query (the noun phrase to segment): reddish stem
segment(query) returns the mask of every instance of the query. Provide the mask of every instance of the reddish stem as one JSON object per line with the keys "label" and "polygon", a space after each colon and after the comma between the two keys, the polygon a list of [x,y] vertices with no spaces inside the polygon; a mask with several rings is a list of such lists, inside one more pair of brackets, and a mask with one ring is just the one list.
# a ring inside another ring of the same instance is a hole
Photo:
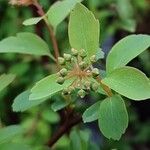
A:
{"label": "reddish stem", "polygon": [[48,142],[47,144],[49,147],[53,147],[54,144],[66,133],[73,127],[78,124],[82,121],[82,119],[81,115],[74,113],[76,112],[70,112],[72,113],[67,112],[67,114],[66,118],[64,122],[57,131]]}
{"label": "reddish stem", "polygon": [[[54,50],[56,61],[58,69],[60,67],[58,62],[59,52],[57,41],[55,36],[53,30],[52,26],[49,24],[47,19],[45,16],[44,20],[48,29],[49,33],[50,33],[50,37],[52,41],[52,43]],[[40,16],[44,16],[45,14],[45,13],[41,5],[35,0],[33,4],[37,9],[37,11]]]}

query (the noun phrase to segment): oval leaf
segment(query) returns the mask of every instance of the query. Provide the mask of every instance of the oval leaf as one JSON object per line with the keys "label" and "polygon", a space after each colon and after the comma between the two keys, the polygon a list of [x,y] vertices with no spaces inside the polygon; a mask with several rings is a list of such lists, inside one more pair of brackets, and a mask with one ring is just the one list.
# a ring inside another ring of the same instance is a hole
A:
{"label": "oval leaf", "polygon": [[82,116],[84,123],[89,122],[91,122],[97,120],[99,117],[99,111],[100,103],[102,102],[99,101],[93,104],[93,105],[86,109]]}
{"label": "oval leaf", "polygon": [[126,108],[123,100],[120,96],[116,95],[115,95],[112,97],[106,98],[105,100],[101,102],[100,108],[99,111],[99,118],[98,123],[99,121],[99,127],[101,131],[104,135],[105,136],[110,139],[111,138],[115,140],[119,140],[121,137],[121,136],[125,131],[128,125],[128,116]]}
{"label": "oval leaf", "polygon": [[88,10],[85,6],[81,4],[77,4],[71,13],[70,17],[69,26],[69,40],[72,48],[74,48],[78,50],[84,49],[86,50],[89,57],[96,54],[97,51],[99,47],[99,21],[95,19],[95,18],[91,11]]}
{"label": "oval leaf", "polygon": [[43,55],[46,55],[51,56],[50,51],[49,53],[49,48],[45,41],[43,41],[40,37],[35,34],[26,32],[22,33],[18,33],[16,37],[9,37],[1,41],[0,42],[0,53],[17,53],[26,54],[41,55],[39,56]]}
{"label": "oval leaf", "polygon": [[118,22],[117,22],[119,26],[120,27],[130,32],[135,32],[136,28],[136,20],[134,16],[134,12],[133,5],[132,5],[130,0],[121,0],[123,1],[117,0],[116,3],[116,9],[118,13],[119,17],[120,18]]}
{"label": "oval leaf", "polygon": [[78,131],[77,133],[77,130],[72,130],[72,132],[71,132],[69,137],[70,141],[70,150],[78,150],[76,149],[80,150],[84,150],[82,148],[82,142]]}
{"label": "oval leaf", "polygon": [[83,0],[65,0],[63,1],[59,1],[53,4],[50,8],[47,14],[48,15],[48,19],[51,25],[55,28],[67,17],[72,9],[73,9],[77,2],[81,2]]}
{"label": "oval leaf", "polygon": [[130,67],[123,67],[115,70],[111,73],[105,78],[101,81],[115,91],[119,93],[124,96],[134,100],[142,100],[150,98],[150,81],[146,76],[146,75],[137,69]]}
{"label": "oval leaf", "polygon": [[97,62],[99,59],[103,59],[105,54],[104,53],[100,47],[96,52],[96,58]]}
{"label": "oval leaf", "polygon": [[43,18],[44,17],[36,17],[28,19],[23,22],[23,25],[27,26],[32,25],[34,25],[41,21]]}
{"label": "oval leaf", "polygon": [[29,100],[29,96],[31,93],[29,90],[27,91],[25,91],[17,96],[14,101],[12,107],[14,112],[22,112],[27,110],[33,107],[34,106],[36,106],[40,104],[46,100],[48,99],[42,99],[35,101],[31,101]]}
{"label": "oval leaf", "polygon": [[0,84],[1,82],[0,87],[0,92],[2,90],[7,86],[14,80],[15,76],[16,75],[10,74],[2,74],[0,77]]}
{"label": "oval leaf", "polygon": [[144,35],[140,34],[138,35],[130,35],[124,38],[115,44],[112,48],[110,52],[107,57],[106,63],[106,67],[107,73],[109,73],[115,69],[118,68],[125,66],[128,63],[134,58],[147,49],[150,45],[150,36],[148,35]]}
{"label": "oval leaf", "polygon": [[22,133],[23,132],[22,128],[18,125],[13,125],[3,128],[0,129],[0,145],[2,143],[10,140],[15,136]]}
{"label": "oval leaf", "polygon": [[50,97],[56,93],[60,91],[69,86],[72,82],[72,80],[66,80],[64,84],[62,85],[58,85],[60,84],[56,83],[56,81],[58,77],[58,75],[56,74],[52,74],[54,75],[50,75],[44,78],[38,82],[36,84],[31,90],[31,95],[29,97],[30,100],[38,100],[44,98]]}
{"label": "oval leaf", "polygon": [[56,112],[56,111],[60,110],[68,105],[69,103],[64,100],[60,99],[55,101],[54,101],[51,106],[51,109]]}

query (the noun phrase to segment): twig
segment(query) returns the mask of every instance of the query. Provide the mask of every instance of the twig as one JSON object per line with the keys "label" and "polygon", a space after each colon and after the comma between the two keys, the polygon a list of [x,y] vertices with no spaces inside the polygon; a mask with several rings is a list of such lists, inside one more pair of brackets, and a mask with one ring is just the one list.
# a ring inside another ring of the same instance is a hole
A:
{"label": "twig", "polygon": [[81,115],[78,114],[74,112],[69,113],[71,114],[67,113],[67,115],[66,120],[64,122],[60,127],[58,130],[52,137],[48,142],[47,145],[50,147],[52,147],[59,139],[73,127],[78,124],[82,121],[82,119]]}
{"label": "twig", "polygon": [[[52,26],[50,25],[47,19],[47,17],[45,17],[43,18],[45,22],[47,27],[50,34],[50,37],[52,41],[52,43],[54,50],[56,61],[58,69],[60,67],[58,62],[59,52],[57,41],[54,34]],[[35,0],[33,4],[37,9],[37,13],[41,16],[45,16],[45,13],[42,7],[37,1],[38,0]]]}

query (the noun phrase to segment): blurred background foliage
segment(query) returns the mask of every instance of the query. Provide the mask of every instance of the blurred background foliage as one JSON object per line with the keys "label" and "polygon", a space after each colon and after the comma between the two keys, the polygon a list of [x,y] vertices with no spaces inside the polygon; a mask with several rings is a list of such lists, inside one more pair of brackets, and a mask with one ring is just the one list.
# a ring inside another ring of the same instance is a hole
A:
{"label": "blurred background foliage", "polygon": [[[57,129],[59,125],[58,123],[62,121],[62,112],[56,113],[51,108],[52,101],[47,101],[41,105],[32,108],[22,113],[14,113],[11,106],[15,97],[23,91],[32,87],[35,82],[50,74],[55,71],[55,65],[46,57],[37,57],[28,55],[12,54],[0,54],[0,74],[4,73],[13,73],[18,76],[12,84],[0,93],[0,127],[16,124],[20,124],[24,129],[23,134],[14,135],[13,142],[6,142],[0,145],[0,150],[19,150],[21,149],[26,150],[30,149],[37,150],[49,149],[43,146]],[[150,34],[150,0],[84,0],[83,4],[90,9],[99,20],[100,22],[100,29],[101,33],[100,40],[100,45],[105,53],[106,55],[114,43],[126,35],[134,33],[141,33]],[[60,139],[55,146],[56,150],[69,149],[69,144],[73,150],[82,149],[79,145],[85,145],[83,142],[89,140],[91,144],[88,149],[99,150],[99,149],[106,150],[110,149],[127,150],[150,150],[150,103],[147,101],[138,102],[136,103],[127,101],[128,111],[130,115],[130,123],[127,131],[120,141],[116,141],[108,140],[101,135],[97,126],[95,123],[85,124],[81,126],[82,132],[77,128],[72,131],[69,137],[69,133]],[[32,7],[15,7],[8,5],[8,0],[0,0],[0,40],[8,36],[14,35],[19,32],[27,31],[36,33],[44,39],[48,44],[53,53],[51,41],[49,37],[49,34],[43,22],[41,22],[35,26],[23,26],[22,22],[26,19],[37,16],[36,9]],[[70,49],[67,30],[68,26],[68,17],[60,24],[55,32],[59,45],[60,53],[66,52]],[[138,68],[147,74],[148,78],[150,75],[150,51],[147,50],[131,62],[130,65]],[[54,0],[39,0],[45,11],[47,11],[51,5],[56,1]],[[83,102],[85,107],[93,102],[94,98],[101,99],[98,95],[91,95],[86,102]],[[105,68],[105,59],[101,63],[100,67]],[[82,112],[85,109],[79,105],[77,109]],[[55,100],[60,98],[54,97]],[[31,145],[31,149],[28,145]]]}

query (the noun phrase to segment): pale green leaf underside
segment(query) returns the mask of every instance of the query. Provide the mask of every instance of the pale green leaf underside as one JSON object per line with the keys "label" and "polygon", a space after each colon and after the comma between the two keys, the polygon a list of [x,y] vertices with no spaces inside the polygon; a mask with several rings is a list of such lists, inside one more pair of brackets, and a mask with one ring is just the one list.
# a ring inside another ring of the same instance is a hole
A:
{"label": "pale green leaf underside", "polygon": [[134,58],[137,56],[149,47],[150,47],[150,36],[148,35],[144,35],[141,34],[137,35],[130,35],[124,38],[115,44],[112,48],[110,52],[107,57],[106,64],[106,69],[107,73],[109,73],[115,69],[118,68],[125,66],[128,63]]}
{"label": "pale green leaf underside", "polygon": [[60,110],[68,105],[69,103],[62,99],[56,101],[54,101],[51,106],[52,110],[56,112],[56,111]]}
{"label": "pale green leaf underside", "polygon": [[49,56],[51,55],[49,51],[49,48],[45,41],[40,38],[40,37],[35,34],[26,32],[22,32],[24,33],[18,33],[17,36],[12,36],[5,39],[1,41],[0,42],[0,53],[17,53],[26,54],[41,55],[39,56],[43,55],[47,55]]}
{"label": "pale green leaf underside", "polygon": [[64,88],[69,86],[72,82],[71,78],[70,80],[66,80],[64,84],[62,85],[58,85],[60,84],[56,83],[56,81],[58,77],[58,75],[56,74],[52,74],[54,75],[50,75],[44,78],[38,82],[36,84],[31,90],[31,93],[29,97],[30,100],[38,100],[44,98],[50,97],[56,93],[64,89]]}
{"label": "pale green leaf underside", "polygon": [[3,74],[1,75],[0,76],[0,92],[2,90],[7,86],[14,80],[15,76],[16,75],[10,74]]}
{"label": "pale green leaf underside", "polygon": [[124,96],[131,99],[136,100],[142,100],[150,98],[150,81],[146,76],[146,75],[137,69],[136,69],[132,67],[127,67],[123,67],[122,68],[116,69],[108,75],[106,75],[108,76],[101,81],[115,91]]}
{"label": "pale green leaf underside", "polygon": [[18,125],[10,125],[12,126],[5,127],[0,129],[0,145],[2,143],[10,140],[15,136],[22,133],[23,132],[22,128]]}
{"label": "pale green leaf underside", "polygon": [[82,116],[84,123],[89,122],[91,122],[97,120],[99,117],[99,111],[100,103],[102,102],[99,101],[93,104],[93,105],[86,109]]}
{"label": "pale green leaf underside", "polygon": [[43,18],[44,17],[33,17],[35,18],[30,18],[24,21],[23,24],[23,25],[27,26],[32,25],[34,25],[41,21]]}
{"label": "pale green leaf underside", "polygon": [[52,5],[47,13],[48,19],[51,25],[55,28],[67,17],[72,9],[73,9],[77,2],[81,2],[83,0],[62,0],[64,1],[59,1],[55,3]]}
{"label": "pale green leaf underside", "polygon": [[96,52],[96,60],[103,59],[105,54],[104,53],[100,47]]}
{"label": "pale green leaf underside", "polygon": [[40,104],[46,100],[47,99],[42,99],[34,101],[29,100],[29,96],[31,92],[28,90],[26,91],[25,91],[17,96],[14,101],[12,107],[14,112],[22,112],[27,110],[31,108]]}
{"label": "pale green leaf underside", "polygon": [[95,18],[91,11],[88,10],[85,6],[81,4],[77,4],[71,13],[70,17],[69,26],[69,39],[71,47],[76,49],[79,50],[84,49],[86,50],[89,57],[96,54],[97,51],[99,47],[99,21],[95,19]]}
{"label": "pale green leaf underside", "polygon": [[101,103],[99,111],[99,118],[98,123],[99,121],[99,127],[101,131],[104,135],[105,136],[110,139],[118,140],[122,137],[121,136],[125,131],[128,125],[128,116],[127,112],[126,107],[122,98],[120,97],[122,96],[114,95],[113,97],[109,97],[107,98],[103,101]]}

